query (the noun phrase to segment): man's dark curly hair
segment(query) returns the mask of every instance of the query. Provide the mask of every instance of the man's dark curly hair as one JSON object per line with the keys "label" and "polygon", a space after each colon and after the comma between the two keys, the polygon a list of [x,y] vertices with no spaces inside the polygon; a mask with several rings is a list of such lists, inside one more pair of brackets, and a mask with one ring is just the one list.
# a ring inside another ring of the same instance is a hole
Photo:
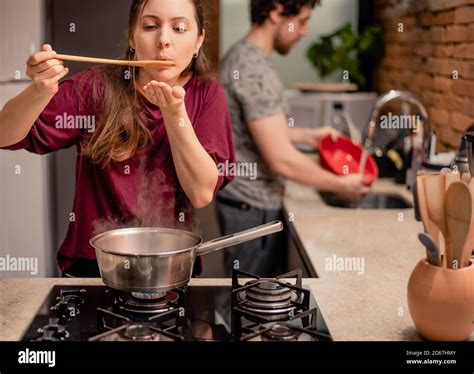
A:
{"label": "man's dark curly hair", "polygon": [[321,0],[251,0],[250,9],[251,7],[251,16],[252,24],[260,25],[264,23],[269,16],[270,12],[275,9],[276,5],[279,4],[284,7],[283,8],[282,16],[293,16],[298,15],[302,8],[309,5],[313,8],[317,5],[319,5]]}

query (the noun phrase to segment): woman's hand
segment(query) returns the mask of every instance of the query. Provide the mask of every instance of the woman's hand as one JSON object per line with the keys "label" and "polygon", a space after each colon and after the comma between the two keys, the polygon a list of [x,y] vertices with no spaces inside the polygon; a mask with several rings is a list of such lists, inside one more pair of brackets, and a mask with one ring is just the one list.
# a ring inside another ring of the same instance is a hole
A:
{"label": "woman's hand", "polygon": [[179,114],[184,106],[184,101],[186,93],[184,88],[179,86],[171,87],[167,84],[163,82],[151,81],[143,88],[151,102],[160,108],[163,114],[171,115],[175,115]]}
{"label": "woman's hand", "polygon": [[69,69],[64,67],[63,61],[55,58],[56,52],[53,51],[51,46],[47,44],[42,46],[42,51],[31,55],[27,62],[27,76],[33,80],[33,86],[36,90],[36,91],[42,95],[52,95],[56,94],[59,88],[58,81],[68,74]]}
{"label": "woman's hand", "polygon": [[186,92],[183,87],[177,86],[173,88],[162,82],[152,81],[142,88],[146,96],[151,102],[160,108],[164,121],[167,136],[170,144],[174,166],[181,186],[194,207],[199,209],[209,205],[213,199],[218,180],[218,170],[214,160],[199,141],[185,107],[184,100]]}

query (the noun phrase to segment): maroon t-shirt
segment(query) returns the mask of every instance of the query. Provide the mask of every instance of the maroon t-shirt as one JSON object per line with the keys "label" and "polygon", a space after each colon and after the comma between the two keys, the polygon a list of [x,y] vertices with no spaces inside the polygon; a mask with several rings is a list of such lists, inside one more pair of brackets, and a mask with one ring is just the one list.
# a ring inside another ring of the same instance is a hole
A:
{"label": "maroon t-shirt", "polygon": [[[89,134],[100,117],[99,105],[93,99],[92,79],[101,79],[104,70],[95,68],[84,71],[62,82],[57,93],[36,121],[26,138],[20,142],[4,149],[13,150],[23,149],[41,155],[75,145],[77,150],[75,195],[67,235],[59,250],[58,261],[61,270],[67,269],[78,259],[95,259],[95,250],[88,244],[91,237],[100,232],[120,227],[155,226],[192,229],[192,205],[180,185],[173,162],[171,150],[160,109],[143,99],[143,112],[141,117],[145,126],[152,131],[153,142],[126,161],[112,163],[105,168],[92,164],[89,158],[81,154],[80,142]],[[217,81],[205,82],[193,76],[184,87],[186,91],[185,106],[199,141],[216,163],[235,162],[234,147],[226,99],[221,84]],[[233,179],[228,176],[219,176],[215,193]]]}

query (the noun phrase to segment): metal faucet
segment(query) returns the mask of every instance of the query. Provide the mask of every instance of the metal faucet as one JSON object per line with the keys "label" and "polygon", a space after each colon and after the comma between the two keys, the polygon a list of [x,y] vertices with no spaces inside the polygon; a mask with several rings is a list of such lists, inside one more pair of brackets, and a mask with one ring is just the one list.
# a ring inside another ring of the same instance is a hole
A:
{"label": "metal faucet", "polygon": [[362,135],[360,131],[355,124],[349,114],[345,112],[342,112],[338,114],[333,116],[332,120],[333,124],[339,126],[340,126],[343,122],[349,133],[349,135],[352,141],[356,143],[361,143],[362,139]]}
{"label": "metal faucet", "polygon": [[429,126],[429,116],[426,108],[416,96],[410,92],[398,90],[392,90],[380,96],[376,100],[371,118],[369,123],[368,134],[365,140],[365,147],[370,150],[374,145],[377,126],[377,121],[379,117],[381,109],[388,103],[397,99],[414,105],[418,108],[423,124],[423,142],[422,147],[423,151],[421,157],[422,163],[428,161],[431,155],[431,151],[432,133]]}

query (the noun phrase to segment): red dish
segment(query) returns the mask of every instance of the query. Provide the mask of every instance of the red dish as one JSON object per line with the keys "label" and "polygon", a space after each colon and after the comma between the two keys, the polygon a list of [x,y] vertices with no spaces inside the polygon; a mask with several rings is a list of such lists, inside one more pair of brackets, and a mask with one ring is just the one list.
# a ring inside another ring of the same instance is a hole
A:
{"label": "red dish", "polygon": [[[363,147],[359,144],[353,142],[350,138],[341,135],[335,142],[329,134],[321,140],[320,147],[320,152],[321,164],[323,168],[335,174],[340,175],[356,174],[359,173],[359,167],[363,150]],[[370,185],[379,177],[379,171],[376,162],[372,156],[368,154],[364,172],[364,182],[366,185]]]}

